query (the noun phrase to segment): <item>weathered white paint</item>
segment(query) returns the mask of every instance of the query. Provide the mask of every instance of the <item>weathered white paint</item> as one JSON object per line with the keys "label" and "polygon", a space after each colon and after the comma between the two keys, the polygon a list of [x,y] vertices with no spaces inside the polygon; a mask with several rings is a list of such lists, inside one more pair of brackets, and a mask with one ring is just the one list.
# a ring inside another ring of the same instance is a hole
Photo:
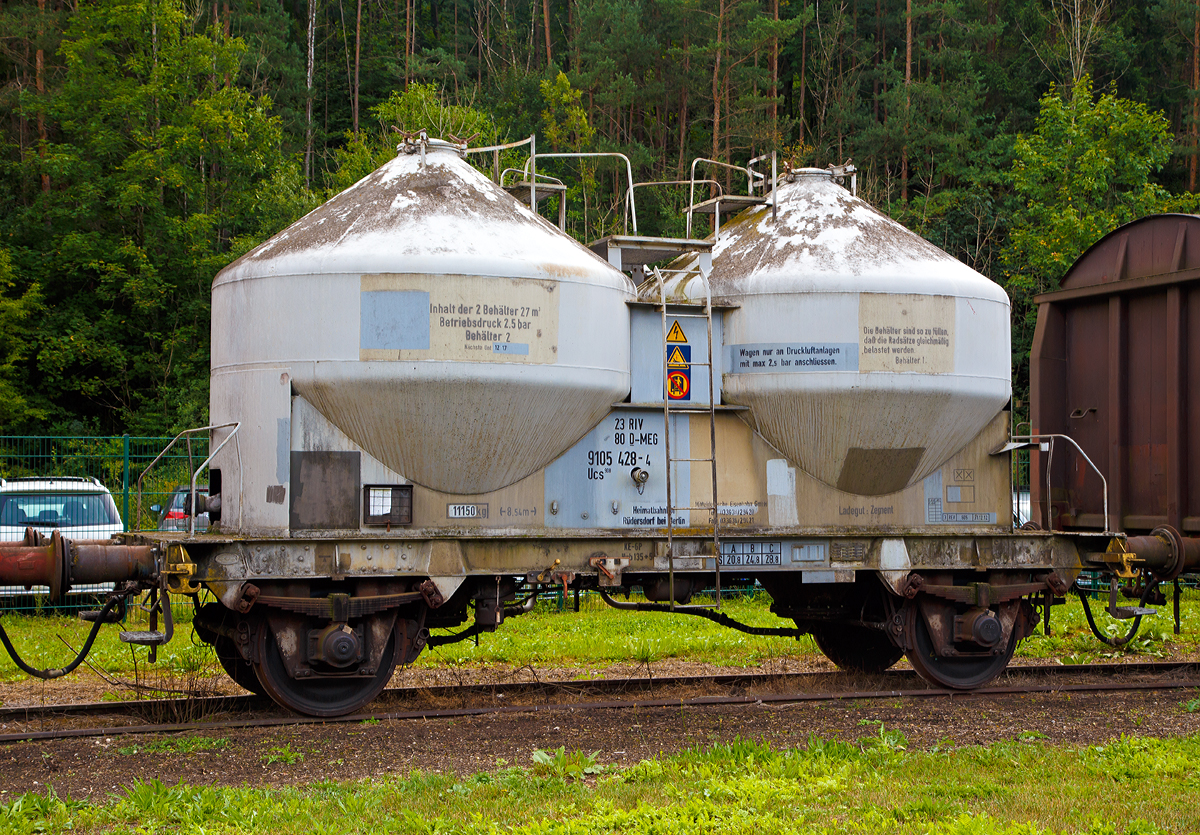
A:
{"label": "weathered white paint", "polygon": [[[629,390],[629,318],[625,302],[634,295],[629,279],[523,206],[451,151],[430,148],[422,168],[420,155],[402,154],[221,271],[213,284],[211,416],[214,422],[241,421],[242,480],[246,497],[245,531],[264,533],[288,528],[287,504],[264,506],[265,488],[281,482],[276,438],[287,430],[292,395],[299,395],[364,452],[405,479],[448,493],[482,493],[509,485],[545,466],[593,427]],[[426,359],[420,350],[364,350],[362,324],[372,291],[414,289],[440,298],[441,280],[456,287],[450,295],[494,305],[528,308],[532,299],[547,298],[541,334],[529,318],[528,353],[502,357],[449,350],[438,331]],[[232,447],[218,461],[228,485],[238,474]],[[226,504],[225,530],[238,518],[233,506]]]}
{"label": "weathered white paint", "polygon": [[[924,450],[917,465],[898,488],[919,482],[977,435],[1011,397],[1009,301],[1000,287],[836,185],[828,172],[806,168],[778,187],[776,221],[769,206],[753,207],[722,226],[714,251],[711,283],[715,301],[739,305],[725,314],[724,338],[727,349],[742,345],[840,345],[845,366],[829,371],[808,367],[738,373],[734,355],[729,357],[723,382],[724,401],[751,407],[746,418],[757,431],[805,471],[836,488],[851,450]],[[887,363],[869,349],[864,328],[892,327],[909,316],[923,329],[937,327],[945,332],[946,345],[912,344],[912,356],[925,362],[895,363],[890,344]],[[671,298],[702,300],[700,281],[672,281]],[[691,255],[671,266],[684,269],[695,260]]]}

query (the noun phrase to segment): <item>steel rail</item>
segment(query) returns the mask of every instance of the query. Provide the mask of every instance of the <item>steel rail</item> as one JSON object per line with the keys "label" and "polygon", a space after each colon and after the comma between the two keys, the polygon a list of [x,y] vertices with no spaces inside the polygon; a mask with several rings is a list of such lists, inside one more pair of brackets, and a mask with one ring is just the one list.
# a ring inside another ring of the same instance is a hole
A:
{"label": "steel rail", "polygon": [[[403,698],[420,696],[444,698],[467,695],[504,697],[522,693],[553,691],[582,694],[588,691],[610,692],[626,690],[686,686],[733,686],[811,680],[841,674],[828,671],[807,671],[790,673],[735,673],[711,675],[617,678],[574,681],[553,680],[549,681],[486,683],[389,688],[382,695]],[[187,699],[163,699],[8,707],[0,708],[0,720],[14,722],[97,714],[124,715],[141,710],[168,710],[176,706],[202,712],[247,709],[260,705],[275,709],[276,705],[264,697],[248,694]],[[1004,674],[1023,677],[1044,674],[1051,676],[1113,674],[1141,675],[1180,672],[1200,673],[1200,662],[1136,662],[1124,664],[1090,664],[1055,666],[1028,665],[1009,667]],[[833,691],[783,694],[800,701],[847,698]],[[877,692],[887,695],[898,693],[950,694],[970,695],[961,691],[946,691],[931,687],[924,689],[891,689]],[[1200,681],[1188,682],[1138,682],[1135,686],[1144,688],[1200,686]],[[1045,685],[1049,691],[1083,687],[1094,689],[1126,686],[1114,684],[1074,685]],[[911,680],[918,678],[913,670],[891,670],[879,675],[889,678]],[[275,724],[304,723],[313,717],[290,716],[264,720]],[[984,694],[1005,691],[1026,692],[1028,687],[984,688],[973,692]],[[142,728],[162,727],[158,725],[132,725],[113,727],[114,734],[133,731],[117,731],[114,727]],[[775,694],[749,700],[775,700]],[[230,720],[252,724],[260,719]],[[171,727],[189,727],[188,723],[175,723]],[[433,715],[426,711],[416,711],[422,715]],[[710,696],[695,699],[727,698]],[[582,703],[563,703],[577,707]],[[0,743],[8,739],[0,734]],[[317,721],[340,721],[332,718]],[[676,705],[679,700],[666,700]]]}
{"label": "steel rail", "polygon": [[312,717],[250,718],[212,722],[63,729],[55,731],[35,731],[0,734],[0,744],[41,740],[233,729],[247,727],[270,727],[378,721],[430,720],[476,716],[567,711],[700,707],[774,704],[782,706],[810,702],[860,701],[901,698],[971,698],[1038,693],[1126,692],[1189,689],[1200,688],[1200,678],[1172,682],[1108,683],[988,688],[967,692],[936,688],[913,690],[860,691],[776,694],[635,700],[622,700],[525,705],[510,705],[387,712],[367,712],[338,717]]}

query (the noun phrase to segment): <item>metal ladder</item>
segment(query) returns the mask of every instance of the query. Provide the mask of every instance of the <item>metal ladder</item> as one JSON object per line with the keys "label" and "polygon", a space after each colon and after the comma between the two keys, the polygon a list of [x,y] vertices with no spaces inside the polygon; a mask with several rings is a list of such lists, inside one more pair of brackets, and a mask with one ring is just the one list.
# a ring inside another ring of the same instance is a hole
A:
{"label": "metal ladder", "polygon": [[[714,384],[712,309],[711,288],[706,276],[698,269],[665,272],[679,275],[682,281],[697,277],[703,282],[705,294],[703,313],[668,313],[667,289],[662,270],[656,267],[652,269],[659,288],[659,305],[662,317],[664,434],[666,455],[667,555],[668,562],[670,607],[674,609],[685,608],[677,605],[675,597],[675,567],[674,532],[676,511],[694,511],[707,510],[711,513],[716,596],[714,605],[701,604],[694,608],[721,608],[721,594],[720,560],[721,556],[716,452],[715,409],[716,392]],[[671,368],[669,364],[668,319],[704,319],[707,327],[707,362],[689,362],[689,368],[702,367],[707,368],[709,401],[710,453],[708,457],[698,458],[672,456],[671,417],[675,415],[699,412],[697,408],[673,407],[669,392]],[[712,507],[675,507],[672,480],[672,464],[677,463],[708,463],[711,469],[712,487]]]}

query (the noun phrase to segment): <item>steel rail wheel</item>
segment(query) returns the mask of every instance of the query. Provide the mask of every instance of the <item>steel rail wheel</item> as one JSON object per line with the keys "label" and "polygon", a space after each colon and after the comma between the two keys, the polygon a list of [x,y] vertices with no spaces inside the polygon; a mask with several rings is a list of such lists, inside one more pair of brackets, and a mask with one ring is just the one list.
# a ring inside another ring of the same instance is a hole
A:
{"label": "steel rail wheel", "polygon": [[213,645],[216,656],[222,667],[231,679],[244,689],[258,696],[267,696],[266,691],[257,676],[252,665],[243,658],[232,640],[222,635],[216,635]]}
{"label": "steel rail wheel", "polygon": [[291,678],[288,674],[275,637],[268,624],[264,623],[257,629],[257,655],[260,660],[254,664],[254,671],[265,693],[280,705],[301,714],[320,717],[333,717],[349,714],[371,703],[388,684],[396,665],[396,647],[399,640],[398,630],[393,627],[375,675],[369,677],[353,675],[337,676],[316,676],[300,679]]}
{"label": "steel rail wheel", "polygon": [[[952,689],[969,690],[983,686],[998,676],[1008,665],[1016,648],[1018,632],[1015,623],[1006,646],[995,654],[977,654],[962,656],[941,656],[936,653],[933,639],[918,606],[912,605],[908,621],[913,648],[905,653],[916,672],[927,681]],[[969,651],[982,649],[966,643],[963,650]]]}
{"label": "steel rail wheel", "polygon": [[904,650],[896,645],[881,631],[855,624],[845,623],[824,625],[811,632],[820,651],[839,668],[851,672],[880,673],[894,665],[904,655]]}

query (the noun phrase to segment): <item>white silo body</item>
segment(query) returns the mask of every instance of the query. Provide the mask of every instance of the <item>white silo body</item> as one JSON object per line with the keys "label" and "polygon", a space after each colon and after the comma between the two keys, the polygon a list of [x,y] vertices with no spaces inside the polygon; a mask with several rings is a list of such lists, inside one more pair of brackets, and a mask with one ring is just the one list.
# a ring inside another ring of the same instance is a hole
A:
{"label": "white silo body", "polygon": [[[1011,398],[1009,302],[1002,288],[837,185],[828,170],[801,169],[779,183],[775,218],[769,205],[752,208],[723,225],[714,247],[711,282],[714,300],[738,306],[725,315],[725,401],[750,407],[745,417],[761,435],[812,476],[847,493],[875,495],[898,491],[925,478],[975,437]],[[693,281],[673,292],[694,296],[701,285]]]}
{"label": "white silo body", "polygon": [[[586,433],[629,389],[629,324],[626,301],[634,296],[629,279],[535,214],[469,165],[455,148],[432,140],[426,153],[403,153],[221,271],[213,285],[212,422],[243,421],[241,453],[254,486],[246,488],[246,528],[278,527],[281,515],[262,505],[262,485],[285,481],[287,394],[302,397],[365,452],[407,480],[447,493],[480,493],[504,487],[541,468]],[[227,529],[237,517],[225,512]]]}

